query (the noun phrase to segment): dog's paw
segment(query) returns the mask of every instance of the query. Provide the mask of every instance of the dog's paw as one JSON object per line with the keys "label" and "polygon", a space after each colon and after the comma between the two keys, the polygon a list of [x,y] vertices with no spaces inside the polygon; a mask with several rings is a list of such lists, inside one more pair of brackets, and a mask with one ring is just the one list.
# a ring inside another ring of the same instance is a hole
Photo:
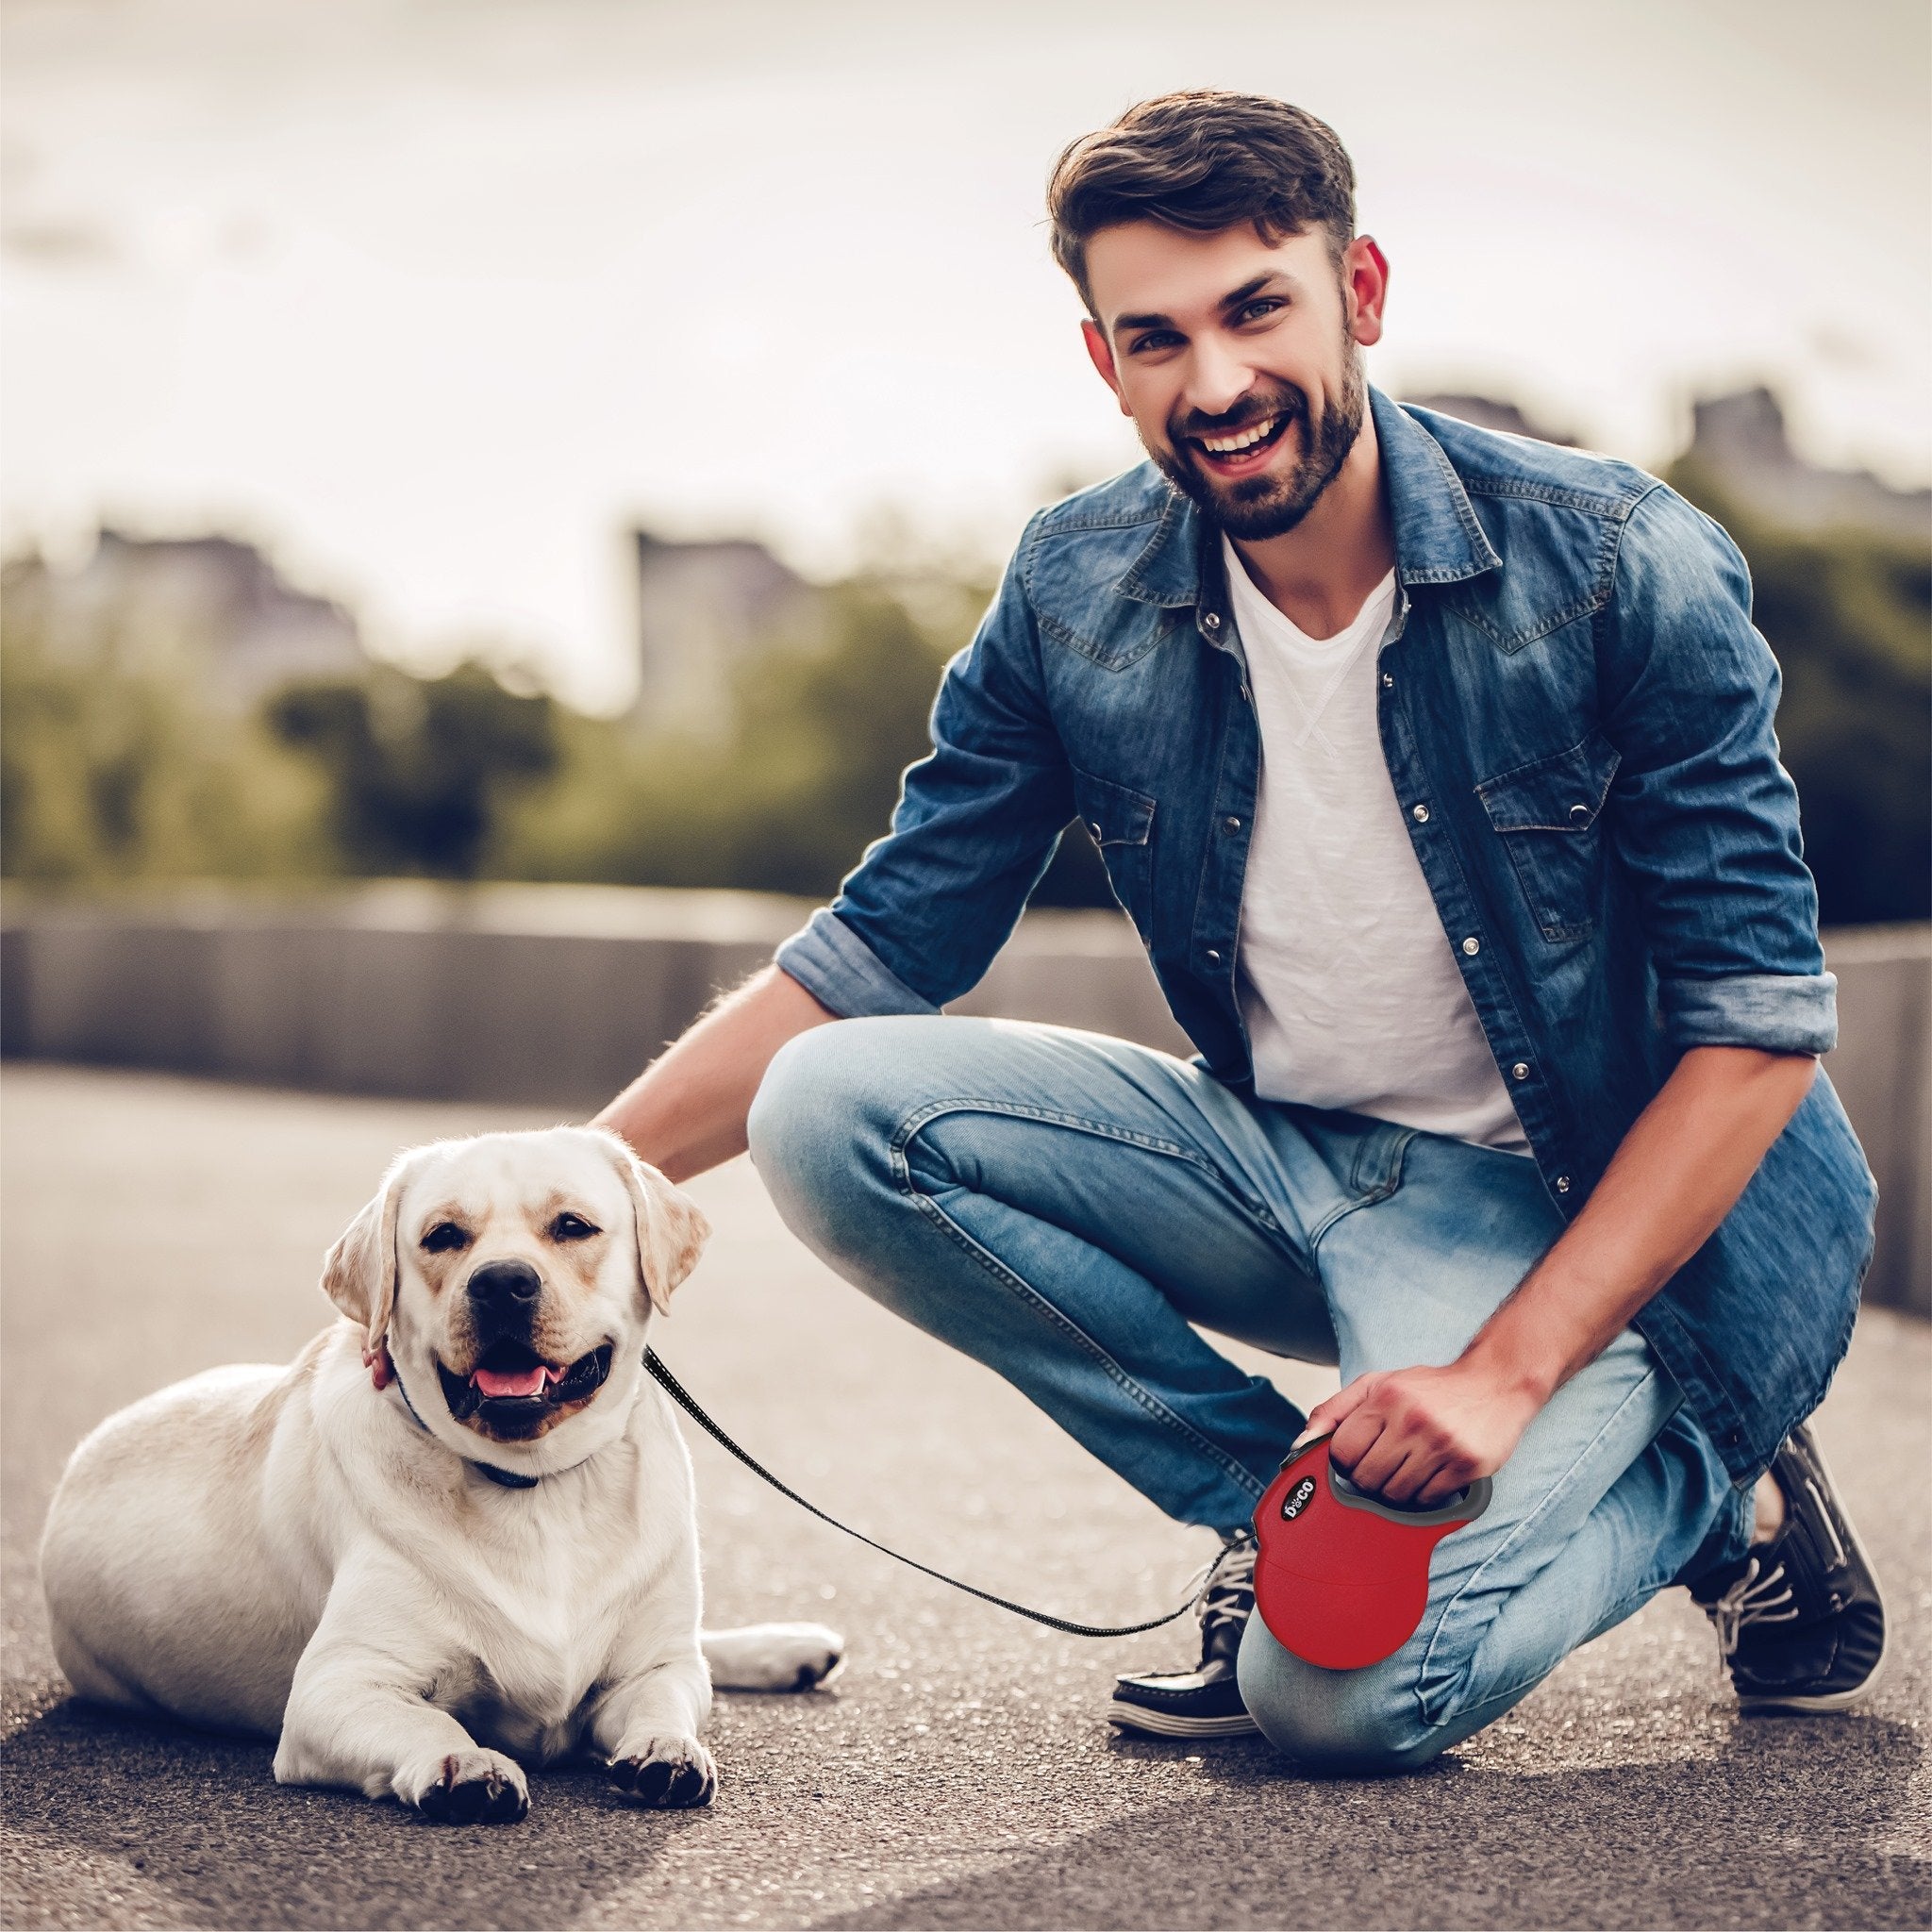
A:
{"label": "dog's paw", "polygon": [[834,1678],[844,1661],[844,1641],[839,1633],[817,1624],[771,1623],[727,1631],[704,1633],[703,1646],[715,1686],[723,1689],[781,1692],[809,1690]]}
{"label": "dog's paw", "polygon": [[610,1759],[607,1773],[613,1787],[628,1802],[654,1808],[686,1808],[709,1805],[716,1790],[716,1770],[708,1752],[695,1738],[675,1737],[649,1740],[639,1749]]}
{"label": "dog's paw", "polygon": [[417,1776],[397,1779],[395,1794],[431,1823],[452,1824],[513,1823],[525,1817],[528,1808],[527,1787],[524,1773],[514,1761],[496,1752],[475,1748],[436,1759]]}

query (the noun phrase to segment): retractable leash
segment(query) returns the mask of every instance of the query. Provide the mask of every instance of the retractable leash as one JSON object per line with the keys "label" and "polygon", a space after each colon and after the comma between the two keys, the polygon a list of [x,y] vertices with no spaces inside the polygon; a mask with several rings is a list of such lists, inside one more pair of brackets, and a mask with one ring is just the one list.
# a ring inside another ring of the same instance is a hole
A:
{"label": "retractable leash", "polygon": [[1174,1610],[1144,1622],[1117,1626],[1096,1626],[1070,1621],[1024,1606],[963,1582],[886,1546],[821,1509],[779,1479],[731,1439],[687,1392],[653,1349],[646,1348],[642,1364],[675,1404],[728,1453],[780,1493],[815,1517],[887,1557],[974,1597],[1060,1632],[1077,1637],[1102,1639],[1134,1635],[1164,1626],[1190,1612],[1200,1600],[1207,1579],[1190,1599]]}
{"label": "retractable leash", "polygon": [[1356,1486],[1329,1460],[1330,1431],[1291,1451],[1257,1507],[1255,1522],[1258,1550],[1255,1577],[1257,1608],[1268,1629],[1286,1649],[1309,1663],[1335,1671],[1363,1668],[1394,1654],[1418,1628],[1426,1604],[1430,1560],[1439,1541],[1484,1514],[1492,1497],[1491,1478],[1482,1477],[1449,1501],[1431,1509],[1400,1508]]}

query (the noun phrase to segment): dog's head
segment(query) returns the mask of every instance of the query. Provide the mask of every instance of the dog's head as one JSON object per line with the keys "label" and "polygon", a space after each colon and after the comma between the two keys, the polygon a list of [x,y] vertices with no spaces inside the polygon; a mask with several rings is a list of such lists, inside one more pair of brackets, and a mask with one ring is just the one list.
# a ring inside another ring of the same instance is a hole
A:
{"label": "dog's head", "polygon": [[[575,1460],[621,1428],[638,1382],[645,1324],[693,1265],[710,1230],[692,1202],[610,1133],[584,1126],[438,1142],[405,1154],[326,1257],[322,1286],[338,1307],[363,1326],[370,1350],[386,1345],[422,1422],[461,1453],[512,1469],[540,1467],[553,1457],[491,1454],[485,1444],[512,1449],[561,1433],[573,1439],[556,1466]],[[579,1420],[595,1410],[612,1424],[600,1431]]]}

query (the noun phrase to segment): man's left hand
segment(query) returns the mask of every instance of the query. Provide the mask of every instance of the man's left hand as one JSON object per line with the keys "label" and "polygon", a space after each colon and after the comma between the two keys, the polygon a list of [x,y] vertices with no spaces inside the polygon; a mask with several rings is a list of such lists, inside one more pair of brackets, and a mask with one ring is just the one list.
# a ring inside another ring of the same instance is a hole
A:
{"label": "man's left hand", "polygon": [[1543,1402],[1520,1385],[1506,1385],[1484,1369],[1459,1362],[1446,1367],[1421,1367],[1361,1375],[1314,1408],[1299,1441],[1332,1429],[1331,1461],[1358,1487],[1379,1494],[1385,1501],[1424,1508],[1439,1506],[1481,1476],[1493,1474],[1507,1458]]}

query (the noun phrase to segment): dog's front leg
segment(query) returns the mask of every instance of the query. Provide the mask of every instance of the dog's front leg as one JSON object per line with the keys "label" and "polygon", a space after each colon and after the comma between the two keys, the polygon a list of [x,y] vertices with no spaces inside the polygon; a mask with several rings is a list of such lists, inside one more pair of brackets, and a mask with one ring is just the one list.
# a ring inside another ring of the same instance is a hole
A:
{"label": "dog's front leg", "polygon": [[446,1663],[396,1589],[345,1591],[340,1576],[320,1623],[294,1673],[274,1766],[278,1782],[352,1787],[371,1798],[393,1796],[434,1823],[511,1823],[525,1815],[529,1799],[524,1772],[511,1758],[479,1746],[456,1718],[428,1700]]}
{"label": "dog's front leg", "polygon": [[600,1699],[591,1718],[590,1732],[594,1746],[606,1759],[612,1785],[630,1801],[654,1807],[688,1807],[709,1804],[716,1788],[714,1762],[696,1736],[710,1705],[710,1682],[705,1660],[694,1645],[615,1683]]}

